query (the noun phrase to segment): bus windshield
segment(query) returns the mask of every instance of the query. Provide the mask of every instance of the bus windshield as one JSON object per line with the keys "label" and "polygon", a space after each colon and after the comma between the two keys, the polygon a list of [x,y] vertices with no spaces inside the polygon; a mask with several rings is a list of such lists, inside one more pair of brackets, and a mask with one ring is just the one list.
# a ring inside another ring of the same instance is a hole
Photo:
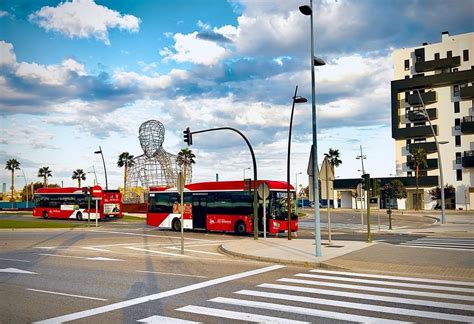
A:
{"label": "bus windshield", "polygon": [[[271,214],[275,216],[277,218],[284,219],[288,217],[287,200],[287,192],[282,192],[278,191],[278,192],[271,192],[273,203],[271,207]],[[295,194],[294,192],[290,192],[290,203],[291,211],[295,210],[294,209],[295,203],[294,197],[295,199]],[[295,216],[293,211],[292,214],[292,218],[296,217]]]}

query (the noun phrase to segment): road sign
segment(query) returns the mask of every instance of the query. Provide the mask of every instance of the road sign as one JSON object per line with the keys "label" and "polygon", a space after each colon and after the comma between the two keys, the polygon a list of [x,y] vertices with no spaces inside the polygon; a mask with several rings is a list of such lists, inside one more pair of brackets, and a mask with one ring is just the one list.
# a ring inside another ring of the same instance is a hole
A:
{"label": "road sign", "polygon": [[258,192],[259,197],[263,199],[267,199],[269,195],[269,189],[268,184],[264,182],[265,183],[260,184],[260,185],[257,190]]}
{"label": "road sign", "polygon": [[177,189],[180,195],[183,193],[184,189],[185,180],[183,175],[181,172],[178,174],[177,181]]}

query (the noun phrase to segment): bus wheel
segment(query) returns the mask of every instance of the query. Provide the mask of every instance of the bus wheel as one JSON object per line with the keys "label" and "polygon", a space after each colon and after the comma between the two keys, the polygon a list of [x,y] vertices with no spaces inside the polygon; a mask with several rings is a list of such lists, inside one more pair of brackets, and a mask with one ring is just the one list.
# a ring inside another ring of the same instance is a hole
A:
{"label": "bus wheel", "polygon": [[243,221],[238,221],[235,226],[235,234],[240,235],[244,235],[246,232],[246,227]]}
{"label": "bus wheel", "polygon": [[76,218],[78,221],[82,221],[83,220],[83,216],[81,212],[79,212],[76,214]]}
{"label": "bus wheel", "polygon": [[48,214],[47,211],[44,211],[42,215],[43,219],[47,219],[48,218]]}
{"label": "bus wheel", "polygon": [[181,229],[181,223],[179,219],[177,218],[175,218],[172,223],[172,229],[175,231],[180,231]]}

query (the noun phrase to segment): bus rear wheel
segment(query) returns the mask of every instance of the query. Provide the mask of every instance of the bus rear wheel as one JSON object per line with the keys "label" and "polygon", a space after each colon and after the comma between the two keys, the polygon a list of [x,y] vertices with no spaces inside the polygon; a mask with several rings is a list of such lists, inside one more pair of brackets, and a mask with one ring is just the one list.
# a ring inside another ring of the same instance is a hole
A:
{"label": "bus rear wheel", "polygon": [[78,221],[82,221],[83,220],[83,216],[81,212],[79,212],[76,214],[76,218]]}
{"label": "bus rear wheel", "polygon": [[240,221],[238,221],[235,226],[235,234],[240,235],[244,235],[246,232],[246,227],[244,222]]}
{"label": "bus rear wheel", "polygon": [[47,211],[44,211],[42,215],[43,219],[48,219],[48,215]]}
{"label": "bus rear wheel", "polygon": [[175,231],[180,231],[181,229],[181,223],[179,219],[177,218],[175,218],[172,223],[172,229]]}

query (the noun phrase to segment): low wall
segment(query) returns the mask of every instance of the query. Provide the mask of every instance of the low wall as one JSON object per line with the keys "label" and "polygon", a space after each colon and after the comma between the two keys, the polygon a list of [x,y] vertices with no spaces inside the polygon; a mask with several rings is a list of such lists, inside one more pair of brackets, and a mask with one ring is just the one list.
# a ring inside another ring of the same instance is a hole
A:
{"label": "low wall", "polygon": [[146,213],[147,211],[147,204],[143,203],[139,204],[123,204],[123,212],[132,213]]}

